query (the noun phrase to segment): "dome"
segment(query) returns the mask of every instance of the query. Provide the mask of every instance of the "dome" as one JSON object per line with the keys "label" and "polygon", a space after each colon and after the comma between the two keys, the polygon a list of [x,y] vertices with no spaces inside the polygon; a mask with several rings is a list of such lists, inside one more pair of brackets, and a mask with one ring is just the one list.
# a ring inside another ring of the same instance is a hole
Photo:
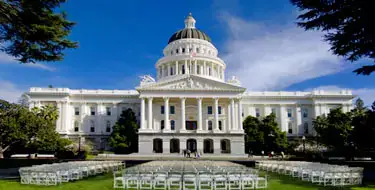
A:
{"label": "dome", "polygon": [[171,36],[168,42],[168,44],[174,41],[182,39],[199,39],[211,42],[211,40],[209,36],[203,32],[195,28],[195,20],[192,16],[190,12],[189,14],[185,20],[185,28],[181,30],[178,31]]}

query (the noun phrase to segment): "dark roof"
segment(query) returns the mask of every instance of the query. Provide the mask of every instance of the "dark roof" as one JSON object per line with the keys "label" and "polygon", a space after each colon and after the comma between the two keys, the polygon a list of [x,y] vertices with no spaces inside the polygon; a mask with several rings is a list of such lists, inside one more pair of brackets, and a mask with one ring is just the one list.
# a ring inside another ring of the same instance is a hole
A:
{"label": "dark roof", "polygon": [[211,40],[209,36],[203,32],[195,28],[185,28],[183,29],[178,31],[171,36],[168,42],[168,44],[174,41],[181,39],[186,39],[190,38],[206,40],[206,41],[211,42]]}

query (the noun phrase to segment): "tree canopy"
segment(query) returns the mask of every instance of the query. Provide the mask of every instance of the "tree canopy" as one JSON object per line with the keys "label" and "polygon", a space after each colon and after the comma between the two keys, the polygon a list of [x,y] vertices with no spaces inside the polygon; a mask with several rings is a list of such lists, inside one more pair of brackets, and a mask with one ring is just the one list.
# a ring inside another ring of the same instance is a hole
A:
{"label": "tree canopy", "polygon": [[[325,32],[324,39],[330,43],[333,53],[340,56],[344,56],[347,60],[352,62],[364,58],[368,58],[375,62],[375,29],[373,26],[373,20],[375,17],[375,2],[371,0],[291,0],[291,3],[303,12],[296,18],[299,20],[298,25],[306,30],[321,30]],[[367,65],[357,69],[354,72],[358,74],[368,75],[375,71],[375,64]]]}
{"label": "tree canopy", "polygon": [[138,135],[137,133],[139,128],[136,121],[136,117],[133,111],[130,108],[124,111],[123,111],[118,120],[113,127],[113,130],[109,139],[109,145],[114,149],[115,153],[129,153],[136,152],[138,149]]}
{"label": "tree canopy", "polygon": [[243,125],[246,136],[245,137],[245,142],[246,152],[249,152],[250,150],[255,153],[258,153],[262,151],[281,151],[286,148],[287,144],[287,140],[285,132],[281,132],[276,121],[276,117],[274,114],[270,114],[270,115],[263,118],[261,120],[253,116],[249,116],[244,120]]}
{"label": "tree canopy", "polygon": [[65,0],[3,0],[0,3],[0,50],[15,58],[22,63],[34,63],[40,61],[58,61],[63,59],[64,55],[63,51],[66,49],[75,48],[77,47],[77,42],[70,41],[67,38],[75,24],[67,19],[67,15],[65,12],[57,13],[55,12]]}
{"label": "tree canopy", "polygon": [[2,100],[0,100],[0,158],[3,157],[3,153],[15,146],[21,147],[30,152],[42,152],[46,151],[51,152],[55,152],[60,150],[70,143],[69,140],[60,138],[60,135],[55,131],[56,126],[55,126],[58,115],[56,107],[52,105],[47,105],[40,108],[33,108],[31,111],[26,107],[16,104],[12,104]]}

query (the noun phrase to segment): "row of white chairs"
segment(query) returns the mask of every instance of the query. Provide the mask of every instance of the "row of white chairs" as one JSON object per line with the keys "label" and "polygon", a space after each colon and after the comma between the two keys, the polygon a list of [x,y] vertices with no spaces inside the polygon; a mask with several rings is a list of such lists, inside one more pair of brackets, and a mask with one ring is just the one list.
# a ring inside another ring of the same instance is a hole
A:
{"label": "row of white chairs", "polygon": [[79,180],[85,177],[92,176],[109,172],[114,171],[120,170],[125,167],[123,163],[118,161],[74,161],[72,162],[68,162],[48,164],[39,165],[35,165],[28,167],[23,167],[19,169],[20,179],[21,184],[43,185],[47,186],[60,184],[64,182],[68,182],[72,181]]}
{"label": "row of white chairs", "polygon": [[267,177],[260,177],[257,170],[228,162],[185,161],[153,161],[136,167],[128,168],[123,171],[114,172],[114,188],[129,189],[146,189],[150,190],[173,189],[193,189],[226,190],[239,190],[267,188]]}
{"label": "row of white chairs", "polygon": [[341,186],[358,185],[362,183],[363,173],[363,168],[357,167],[351,167],[344,165],[332,165],[324,163],[307,162],[299,161],[260,161],[256,163],[256,168],[267,171],[291,176],[306,181],[317,184],[322,184],[325,186]]}

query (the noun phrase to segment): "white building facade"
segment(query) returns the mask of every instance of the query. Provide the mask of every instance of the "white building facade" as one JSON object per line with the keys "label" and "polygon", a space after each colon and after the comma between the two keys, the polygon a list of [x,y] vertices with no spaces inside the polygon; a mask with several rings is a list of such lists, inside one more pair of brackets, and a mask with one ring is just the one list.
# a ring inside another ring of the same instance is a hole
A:
{"label": "white building facade", "polygon": [[226,64],[218,56],[218,51],[206,34],[195,28],[195,20],[190,14],[185,20],[185,28],[173,34],[163,52],[164,55],[155,65],[157,71],[156,80],[149,76],[144,76],[139,86],[134,90],[76,90],[65,88],[31,88],[28,94],[30,98],[30,107],[38,107],[51,103],[57,106],[60,114],[56,127],[59,133],[74,140],[80,138],[81,142],[90,142],[98,149],[108,149],[107,139],[112,131],[112,127],[119,117],[123,110],[130,108],[135,112],[140,125],[139,132],[139,153],[143,154],[160,153],[180,153],[183,149],[195,150],[204,154],[219,154],[244,155],[244,133],[242,122],[247,116],[263,117],[275,112],[280,129],[286,132],[288,136],[308,136],[314,134],[312,124],[313,119],[317,116],[329,113],[330,109],[340,107],[346,112],[352,110],[352,101],[354,97],[349,90],[330,92],[319,90],[308,92],[246,92],[245,88],[241,87],[240,81],[234,77],[229,80],[225,81],[225,74]]}

